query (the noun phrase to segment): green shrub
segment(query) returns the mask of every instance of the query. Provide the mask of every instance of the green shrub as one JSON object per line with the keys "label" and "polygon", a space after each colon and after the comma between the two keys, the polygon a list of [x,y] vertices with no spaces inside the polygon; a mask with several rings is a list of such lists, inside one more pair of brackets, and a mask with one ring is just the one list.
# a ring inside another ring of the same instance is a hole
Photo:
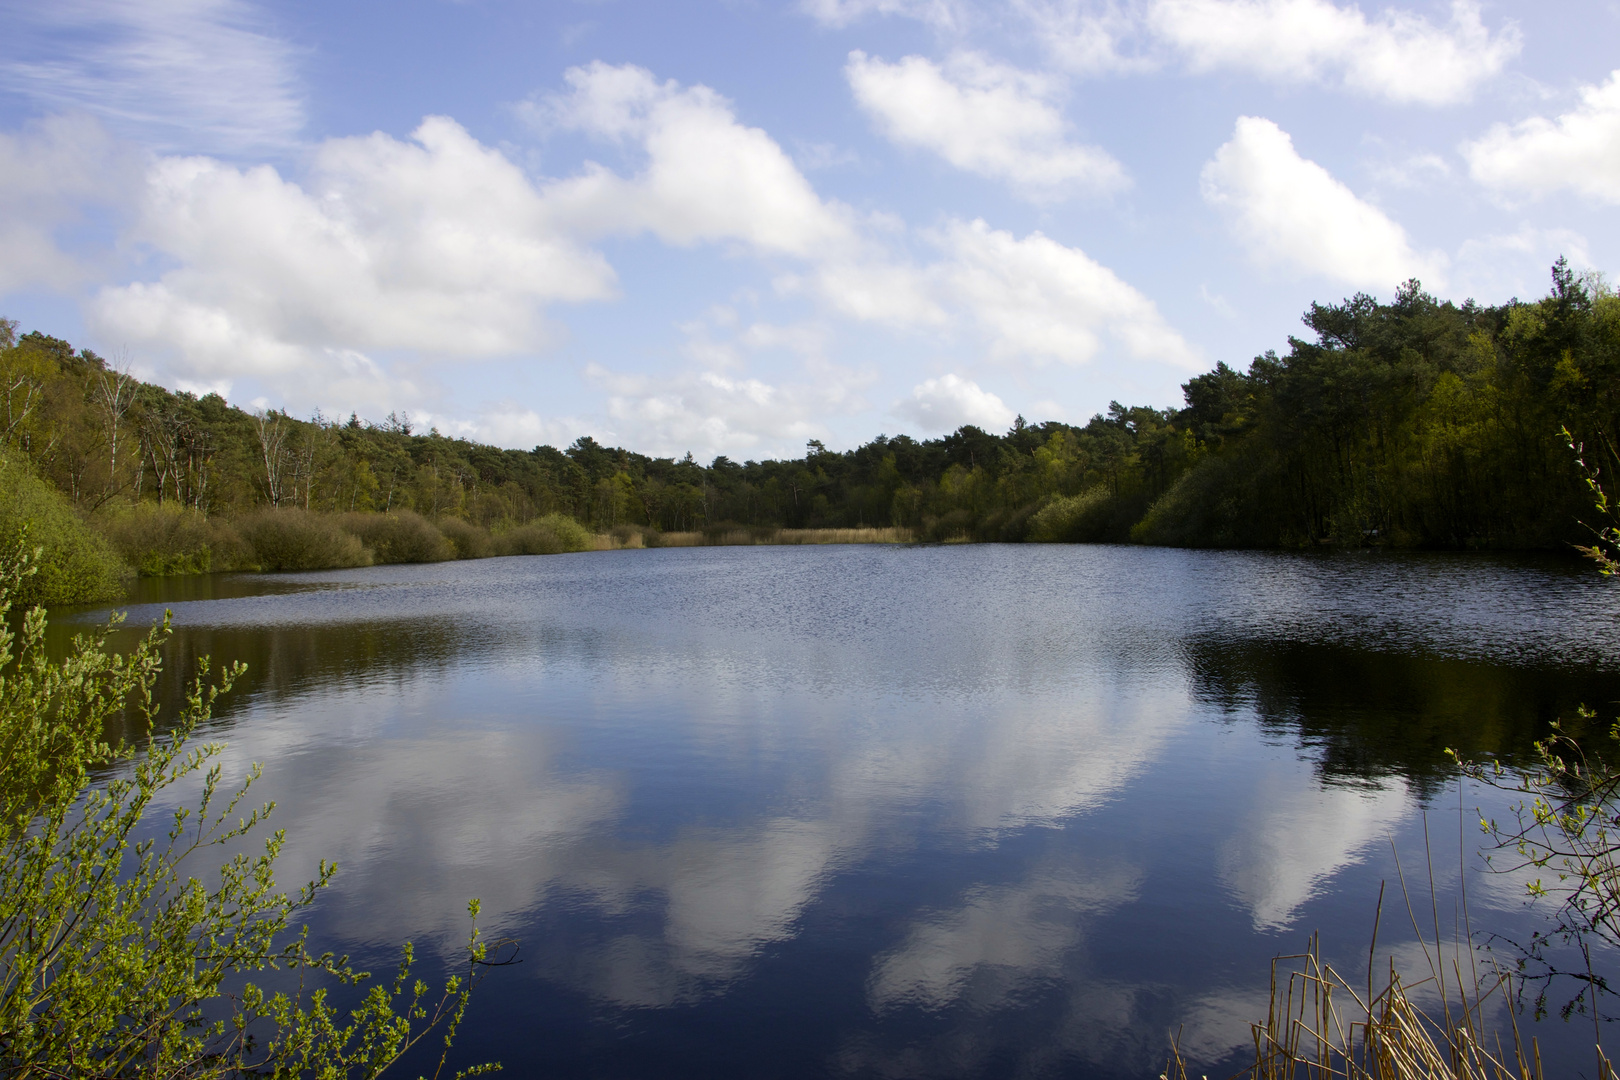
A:
{"label": "green shrub", "polygon": [[495,537],[494,544],[497,551],[504,555],[536,555],[589,550],[594,547],[594,537],[585,528],[568,516],[553,512],[528,524],[518,526]]}
{"label": "green shrub", "polygon": [[394,511],[387,513],[350,513],[341,515],[338,520],[344,531],[354,536],[371,551],[373,561],[378,564],[415,563],[445,561],[456,557],[456,548],[435,526],[412,511]]}
{"label": "green shrub", "polygon": [[106,540],[84,522],[65,497],[37,476],[25,461],[0,457],[0,543],[6,551],[21,544],[29,549],[41,549],[32,574],[18,585],[15,601],[21,605],[86,603],[117,600],[125,596],[132,573]]}
{"label": "green shrub", "polygon": [[539,555],[560,553],[565,550],[561,539],[550,529],[534,522],[512,528],[494,537],[495,550],[501,555]]}
{"label": "green shrub", "polygon": [[1053,499],[1028,519],[1027,538],[1035,542],[1063,543],[1096,542],[1107,529],[1111,501],[1106,486],[1098,485],[1076,495]]}
{"label": "green shrub", "polygon": [[925,516],[923,522],[922,535],[925,540],[932,542],[945,542],[966,541],[972,537],[973,517],[970,511],[964,508],[957,508],[937,516]]}
{"label": "green shrub", "polygon": [[976,539],[991,542],[1019,542],[1028,539],[1031,519],[1041,508],[1040,503],[1030,503],[1023,506],[994,510],[984,516],[975,530]]}
{"label": "green shrub", "polygon": [[552,530],[562,542],[564,551],[573,552],[592,550],[595,545],[595,539],[588,529],[571,517],[555,512],[538,519],[537,523]]}
{"label": "green shrub", "polygon": [[483,558],[493,554],[494,549],[490,535],[487,530],[459,518],[443,518],[436,523],[438,529],[453,547],[456,559],[472,559]]}
{"label": "green shrub", "polygon": [[331,519],[296,508],[265,509],[236,522],[236,530],[252,549],[255,564],[262,570],[308,570],[362,566],[371,564],[371,556],[358,539],[342,530]]}
{"label": "green shrub", "polygon": [[1190,547],[1231,547],[1268,546],[1276,542],[1276,537],[1262,534],[1257,523],[1269,517],[1260,512],[1260,470],[1243,455],[1219,455],[1207,457],[1179,478],[1152,506],[1131,532],[1131,539],[1140,543]]}
{"label": "green shrub", "polygon": [[253,547],[243,536],[234,523],[218,518],[209,518],[211,569],[216,572],[244,570],[258,570],[259,566]]}
{"label": "green shrub", "polygon": [[143,577],[207,573],[213,568],[213,551],[216,529],[203,514],[194,508],[171,504],[142,503],[121,510],[97,523],[100,529],[120,555]]}
{"label": "green shrub", "polygon": [[[183,708],[156,733],[135,744],[108,744],[104,732],[121,721],[139,731],[158,731],[155,693],[168,627],[156,628],[124,656],[108,649],[107,630],[80,638],[65,660],[47,654],[44,609],[31,610],[15,635],[5,617],[34,568],[15,554],[0,561],[0,667],[9,672],[0,696],[0,1075],[41,1080],[52,1077],[371,1077],[436,1028],[448,1049],[487,954],[474,925],[465,976],[452,976],[436,1001],[410,976],[410,944],[396,978],[371,987],[359,1008],[345,1016],[330,1004],[320,982],[354,982],[366,976],[330,955],[308,948],[309,924],[291,931],[337,868],[323,860],[315,880],[288,896],[272,878],[285,836],[262,829],[274,806],[248,807],[243,801],[259,774],[256,765],[236,791],[219,788],[222,745],[190,742],[242,668],[238,664],[210,685],[206,660]],[[273,996],[245,980],[266,968],[299,969],[297,985]],[[166,804],[181,790],[200,789],[198,803],[172,812]],[[265,846],[255,855],[244,841],[262,839]]]}

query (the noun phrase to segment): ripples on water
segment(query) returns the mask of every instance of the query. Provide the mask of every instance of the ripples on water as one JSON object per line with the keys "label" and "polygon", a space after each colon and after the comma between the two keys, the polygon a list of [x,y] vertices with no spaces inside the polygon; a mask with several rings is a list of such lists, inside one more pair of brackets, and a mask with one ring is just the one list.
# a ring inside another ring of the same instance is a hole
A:
{"label": "ripples on water", "polygon": [[[312,919],[320,943],[387,968],[406,937],[450,957],[463,936],[466,899],[481,896],[487,932],[522,939],[524,964],[496,971],[480,992],[459,1047],[464,1061],[498,1058],[517,1076],[1155,1076],[1175,1029],[1201,1069],[1226,1076],[1264,1012],[1269,959],[1321,928],[1328,952],[1354,967],[1367,942],[1379,880],[1393,877],[1392,849],[1421,853],[1424,806],[1445,857],[1435,871],[1445,904],[1458,878],[1458,792],[1442,750],[1519,755],[1550,719],[1620,699],[1614,586],[1571,562],[1376,553],[1325,556],[1096,547],[683,548],[144,584],[131,624],[175,610],[171,700],[191,657],[248,661],[252,671],[216,725],[230,770],[265,763],[262,791],[291,837],[281,880],[304,881],[322,856],[344,868]],[[1524,925],[1515,883],[1474,875],[1468,885],[1475,924]],[[1542,1042],[1584,1064],[1581,1033],[1557,1023]]]}

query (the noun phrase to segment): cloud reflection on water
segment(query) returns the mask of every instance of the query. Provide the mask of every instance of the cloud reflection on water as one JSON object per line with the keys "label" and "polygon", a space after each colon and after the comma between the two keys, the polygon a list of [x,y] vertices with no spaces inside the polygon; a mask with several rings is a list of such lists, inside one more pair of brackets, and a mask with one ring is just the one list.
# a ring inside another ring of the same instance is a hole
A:
{"label": "cloud reflection on water", "polygon": [[[877,1075],[968,1075],[1013,1057],[1032,1075],[1087,1062],[1104,1071],[1156,1071],[1172,1021],[1199,1056],[1211,1060],[1246,1042],[1264,962],[1347,874],[1411,819],[1415,796],[1382,758],[1360,786],[1324,785],[1308,751],[1254,738],[1255,701],[1285,700],[1304,717],[1318,706],[1291,688],[1304,670],[1244,637],[1234,649],[1219,635],[1277,609],[1290,634],[1312,619],[1310,598],[1334,592],[1328,563],[1238,559],[1236,580],[1206,580],[1204,554],[979,549],[961,552],[648,552],[629,578],[619,562],[578,560],[366,570],[368,589],[256,598],[250,611],[222,601],[180,612],[181,644],[250,648],[264,681],[223,723],[233,770],[260,759],[289,842],[283,880],[304,880],[318,857],[337,857],[345,869],[316,914],[323,935],[380,946],[411,938],[449,953],[463,937],[467,898],[482,897],[486,930],[530,939],[533,975],[616,1010],[718,1007],[803,940],[811,920],[866,927],[846,950],[866,1020],[841,1029],[827,1067]],[[1476,652],[1513,605],[1492,602],[1460,636]],[[1185,959],[1152,955],[1153,935],[1202,951]],[[953,560],[952,590],[933,587],[943,559]],[[1389,663],[1372,652],[1367,671],[1387,681]],[[1366,679],[1342,679],[1330,694],[1353,693]],[[1336,595],[1332,620],[1357,601]]]}
{"label": "cloud reflection on water", "polygon": [[1256,930],[1278,930],[1292,925],[1298,911],[1334,873],[1358,860],[1370,845],[1386,840],[1412,808],[1405,785],[1371,789],[1321,785],[1313,774],[1297,769],[1269,770],[1254,779],[1252,806],[1218,851],[1217,876],[1249,912]]}
{"label": "cloud reflection on water", "polygon": [[868,1000],[875,1011],[905,1006],[939,1009],[965,999],[981,1010],[1004,1004],[1027,981],[1062,976],[1068,955],[1082,940],[1086,913],[1135,900],[1143,874],[1138,867],[1114,865],[1048,872],[1011,886],[978,887],[970,891],[960,907],[919,919],[898,948],[877,959],[868,987]]}
{"label": "cloud reflection on water", "polygon": [[[287,872],[304,877],[316,857],[335,857],[344,867],[328,916],[334,931],[364,941],[431,940],[448,949],[464,934],[464,901],[477,894],[491,932],[516,930],[529,913],[553,900],[609,920],[636,911],[635,925],[579,952],[568,965],[579,988],[629,1007],[664,1005],[723,988],[769,943],[786,939],[832,874],[871,860],[898,858],[917,845],[919,800],[953,832],[981,847],[1008,830],[1057,824],[1120,793],[1183,720],[1163,699],[1077,711],[1027,710],[948,727],[914,714],[887,725],[852,723],[849,708],[822,708],[781,721],[798,727],[792,746],[769,761],[800,794],[795,814],[753,814],[732,824],[686,824],[644,844],[628,826],[632,777],[606,766],[581,768],[577,733],[517,724],[491,729],[424,731],[420,722],[389,723],[387,716],[453,716],[460,692],[453,679],[427,678],[353,695],[322,695],[318,715],[347,717],[341,728],[310,721],[314,703],[294,697],[266,716],[239,719],[229,756],[237,770],[251,760],[271,760],[264,789],[281,803],[276,822],[289,833]],[[1009,942],[1046,940],[1068,910],[1127,898],[1134,872],[1116,869],[1105,881],[1045,879],[967,903],[983,925],[989,902]],[[1024,965],[1015,947],[998,961],[992,948],[984,961],[1011,970]],[[891,961],[892,979],[904,979],[902,952]]]}

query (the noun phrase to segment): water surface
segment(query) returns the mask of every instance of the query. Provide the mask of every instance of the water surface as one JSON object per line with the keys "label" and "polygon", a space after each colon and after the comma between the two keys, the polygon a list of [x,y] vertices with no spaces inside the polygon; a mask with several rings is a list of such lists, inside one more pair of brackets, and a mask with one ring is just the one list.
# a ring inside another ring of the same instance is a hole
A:
{"label": "water surface", "polygon": [[[1380,881],[1422,864],[1426,810],[1441,908],[1450,903],[1465,866],[1474,925],[1528,926],[1517,883],[1475,873],[1474,836],[1456,809],[1489,796],[1458,789],[1443,749],[1512,756],[1580,702],[1620,711],[1616,589],[1576,562],[1378,553],[1319,555],[991,545],[670,549],[145,584],[131,624],[174,610],[173,673],[203,653],[251,666],[214,728],[232,773],[264,762],[261,791],[290,837],[281,881],[296,884],[325,856],[343,868],[311,919],[317,941],[382,970],[410,937],[439,965],[465,936],[467,898],[482,898],[486,932],[520,939],[523,964],[495,971],[481,989],[459,1047],[462,1062],[501,1059],[512,1076],[1154,1077],[1175,1030],[1201,1070],[1230,1073],[1265,1010],[1269,960],[1321,929],[1330,956],[1363,966]],[[1591,1029],[1553,1022],[1539,1031],[1547,1056],[1584,1068]],[[1410,925],[1380,937],[1412,964]]]}

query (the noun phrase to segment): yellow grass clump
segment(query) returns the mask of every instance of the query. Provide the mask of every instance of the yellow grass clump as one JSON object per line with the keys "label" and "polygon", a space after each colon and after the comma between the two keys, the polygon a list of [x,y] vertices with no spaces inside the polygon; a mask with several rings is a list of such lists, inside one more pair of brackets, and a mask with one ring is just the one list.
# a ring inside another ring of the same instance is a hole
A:
{"label": "yellow grass clump", "polygon": [[[1371,960],[1365,982],[1352,983],[1321,960],[1319,936],[1313,935],[1305,953],[1273,959],[1268,1016],[1253,1024],[1254,1064],[1239,1075],[1259,1080],[1544,1080],[1538,1045],[1533,1037],[1526,1048],[1514,1022],[1508,1042],[1484,1029],[1485,1008],[1495,995],[1510,996],[1510,975],[1496,971],[1466,974],[1455,952],[1448,965],[1439,950],[1422,941],[1430,975],[1408,985],[1391,961],[1382,991],[1375,995]],[[1170,1062],[1160,1080],[1189,1080],[1186,1064],[1173,1042]],[[1409,993],[1427,985],[1439,998],[1439,1006],[1426,1010],[1414,1003]],[[1599,1046],[1596,1050],[1599,1080],[1615,1080],[1615,1072]]]}
{"label": "yellow grass clump", "polygon": [[752,546],[835,544],[896,544],[916,542],[917,537],[911,529],[874,527],[807,529],[748,529],[744,528],[651,533],[621,527],[610,534],[597,535],[596,550],[649,547]]}
{"label": "yellow grass clump", "polygon": [[763,542],[779,544],[881,544],[914,543],[916,538],[912,530],[904,528],[868,528],[778,530],[774,538]]}

